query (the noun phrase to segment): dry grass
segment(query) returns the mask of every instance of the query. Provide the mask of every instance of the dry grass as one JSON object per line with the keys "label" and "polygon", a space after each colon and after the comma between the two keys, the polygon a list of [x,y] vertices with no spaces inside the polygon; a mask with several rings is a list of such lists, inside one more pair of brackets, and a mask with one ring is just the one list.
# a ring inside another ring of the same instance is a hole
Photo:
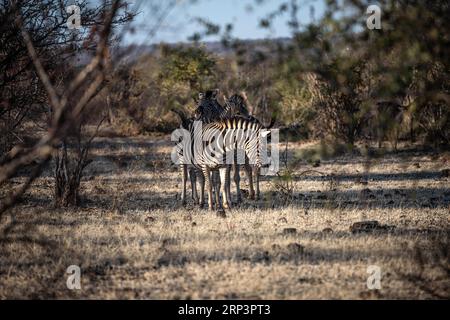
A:
{"label": "dry grass", "polygon": [[[240,207],[228,212],[225,219],[189,204],[186,208],[180,207],[178,170],[170,162],[171,142],[167,139],[138,138],[99,138],[95,141],[94,160],[87,168],[87,174],[82,184],[83,204],[81,208],[54,209],[51,204],[52,182],[49,171],[36,182],[23,201],[1,225],[3,235],[0,239],[0,298],[88,298],[213,299],[217,298],[296,299],[316,298],[321,299],[348,299],[433,298],[449,296],[448,260],[450,192],[448,178],[441,177],[440,170],[449,166],[448,156],[406,152],[388,155],[368,163],[364,157],[342,157],[322,162],[317,170],[323,173],[297,174],[312,167],[301,160],[294,169],[294,193],[288,202],[282,200],[273,180],[265,178],[262,184],[263,199],[258,202],[247,201]],[[395,227],[384,232],[353,234],[348,229],[353,223],[362,220],[377,220],[381,223]],[[69,290],[66,286],[66,268],[73,264],[81,266],[81,290]],[[382,271],[381,290],[367,290],[368,265],[379,265]],[[296,233],[284,234],[284,228],[296,228]],[[290,145],[293,151],[310,145]],[[437,239],[444,243],[442,249],[436,246]],[[423,259],[417,259],[417,252],[423,252]],[[15,183],[22,181],[23,177],[17,177]]]}

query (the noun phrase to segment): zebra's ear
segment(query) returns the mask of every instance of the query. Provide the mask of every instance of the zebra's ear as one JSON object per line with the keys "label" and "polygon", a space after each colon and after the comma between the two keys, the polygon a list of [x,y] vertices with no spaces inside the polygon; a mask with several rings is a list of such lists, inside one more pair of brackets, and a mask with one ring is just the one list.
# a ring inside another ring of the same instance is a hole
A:
{"label": "zebra's ear", "polygon": [[199,100],[202,100],[204,97],[204,93],[200,92],[198,95]]}
{"label": "zebra's ear", "polygon": [[271,131],[269,130],[262,130],[261,132],[261,136],[264,137],[268,137],[270,135]]}

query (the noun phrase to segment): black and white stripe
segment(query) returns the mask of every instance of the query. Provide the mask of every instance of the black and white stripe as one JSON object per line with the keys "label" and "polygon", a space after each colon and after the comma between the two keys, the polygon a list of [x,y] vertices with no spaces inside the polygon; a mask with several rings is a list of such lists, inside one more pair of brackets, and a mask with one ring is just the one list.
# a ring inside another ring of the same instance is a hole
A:
{"label": "black and white stripe", "polygon": [[[264,127],[255,119],[251,119],[237,116],[212,122],[207,124],[201,124],[201,128],[193,126],[192,134],[193,140],[192,149],[194,154],[193,158],[196,166],[202,170],[205,178],[205,183],[208,193],[208,200],[209,208],[212,209],[212,185],[209,177],[211,172],[215,170],[220,170],[220,178],[224,183],[221,188],[223,199],[223,206],[226,208],[231,206],[231,195],[228,187],[229,185],[228,177],[230,165],[247,163],[259,169],[262,165],[261,136],[264,132]],[[216,204],[219,199],[216,193]],[[199,142],[202,142],[199,148]]]}
{"label": "black and white stripe", "polygon": [[[227,119],[236,116],[242,116],[247,118],[256,119],[250,115],[245,100],[241,95],[235,94],[225,101],[225,106],[220,105],[220,104],[217,100],[218,89],[213,91],[208,91],[199,95],[199,103],[197,108],[194,113],[194,119],[207,123],[219,120]],[[259,174],[259,172],[247,163],[242,164],[238,164],[235,162],[232,166],[234,174],[233,179],[236,187],[237,201],[238,203],[242,201],[242,195],[240,187],[240,168],[244,167],[249,183],[249,195],[250,199],[255,199],[255,190],[253,184],[253,176]],[[259,198],[259,176],[256,176],[256,198]],[[226,183],[229,184],[231,167],[227,169],[226,176]],[[230,184],[225,187],[230,190]]]}

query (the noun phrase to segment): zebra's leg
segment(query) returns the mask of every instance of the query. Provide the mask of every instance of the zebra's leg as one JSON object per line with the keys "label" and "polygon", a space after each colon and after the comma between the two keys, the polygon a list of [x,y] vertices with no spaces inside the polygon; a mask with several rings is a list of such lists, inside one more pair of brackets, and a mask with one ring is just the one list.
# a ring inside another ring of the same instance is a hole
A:
{"label": "zebra's leg", "polygon": [[233,177],[236,188],[237,198],[237,203],[243,202],[242,201],[242,196],[240,188],[240,165],[235,163],[236,164],[233,164],[234,177]]}
{"label": "zebra's leg", "polygon": [[205,178],[203,172],[199,170],[196,170],[197,176],[198,180],[199,178],[200,186],[200,197],[199,206],[202,207],[204,206],[205,200]]}
{"label": "zebra's leg", "polygon": [[185,204],[186,206],[186,191],[187,173],[187,166],[186,164],[182,164],[180,167],[181,171],[182,181],[182,190],[181,197],[183,207]]}
{"label": "zebra's leg", "polygon": [[230,179],[231,173],[231,165],[227,165],[226,175],[227,183],[226,193],[228,202],[230,205],[231,207],[232,203],[231,188],[231,177]]}
{"label": "zebra's leg", "polygon": [[210,172],[211,172],[209,168],[207,167],[203,167],[202,169],[205,180],[205,184],[207,189],[208,195],[208,204],[209,210],[213,211],[213,197],[212,192],[213,194],[211,179]]}
{"label": "zebra's leg", "polygon": [[244,167],[248,178],[249,188],[250,189],[249,194],[249,198],[252,200],[256,199],[255,198],[255,192],[253,184],[252,166],[249,164],[245,164]]}
{"label": "zebra's leg", "polygon": [[230,182],[229,177],[229,166],[224,167],[219,169],[220,174],[221,186],[222,202],[223,208],[228,209],[230,208],[229,195],[227,191],[228,190],[228,186]]}
{"label": "zebra's leg", "polygon": [[213,178],[214,192],[215,202],[215,206],[216,210],[220,210],[222,207],[220,199],[221,184],[219,172],[218,170],[213,170],[215,171],[212,171]]}
{"label": "zebra's leg", "polygon": [[[213,196],[213,200],[215,200],[215,196],[217,187],[217,181],[216,177],[217,178],[214,171],[210,170],[212,171],[210,171],[211,181]],[[215,202],[214,205],[215,207]]]}
{"label": "zebra's leg", "polygon": [[256,192],[256,200],[259,200],[260,198],[260,190],[259,186],[260,176],[260,168],[256,166],[253,169],[253,174],[255,182]]}
{"label": "zebra's leg", "polygon": [[198,204],[199,202],[197,191],[196,180],[196,172],[195,168],[190,168],[189,173],[190,181],[191,183],[192,197],[194,204]]}

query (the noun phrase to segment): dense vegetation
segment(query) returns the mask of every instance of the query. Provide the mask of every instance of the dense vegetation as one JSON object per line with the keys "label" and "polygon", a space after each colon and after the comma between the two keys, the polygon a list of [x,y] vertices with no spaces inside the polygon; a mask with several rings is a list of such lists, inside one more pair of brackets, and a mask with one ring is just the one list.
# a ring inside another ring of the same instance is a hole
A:
{"label": "dense vegetation", "polygon": [[[218,87],[225,96],[240,92],[246,95],[253,114],[265,120],[276,114],[279,127],[292,127],[302,138],[317,138],[337,140],[351,146],[360,141],[382,143],[389,140],[395,147],[399,139],[419,142],[435,148],[448,146],[450,129],[449,110],[449,28],[447,16],[449,4],[442,0],[429,5],[425,2],[382,2],[382,30],[365,29],[365,1],[346,2],[346,11],[355,13],[350,16],[336,18],[336,12],[345,11],[331,0],[323,19],[313,25],[301,26],[291,21],[293,35],[291,39],[244,41],[232,38],[229,25],[222,35],[221,48],[213,50],[200,42],[202,34],[220,33],[221,27],[205,23],[206,32],[196,34],[193,44],[156,46],[137,59],[122,65],[111,78],[111,88],[127,88],[126,92],[115,97],[113,115],[133,128],[130,132],[162,131],[168,132],[178,125],[169,110],[174,107],[192,111],[198,91]],[[263,28],[271,24],[271,17],[298,10],[294,2],[280,5],[280,10],[262,21]]]}

